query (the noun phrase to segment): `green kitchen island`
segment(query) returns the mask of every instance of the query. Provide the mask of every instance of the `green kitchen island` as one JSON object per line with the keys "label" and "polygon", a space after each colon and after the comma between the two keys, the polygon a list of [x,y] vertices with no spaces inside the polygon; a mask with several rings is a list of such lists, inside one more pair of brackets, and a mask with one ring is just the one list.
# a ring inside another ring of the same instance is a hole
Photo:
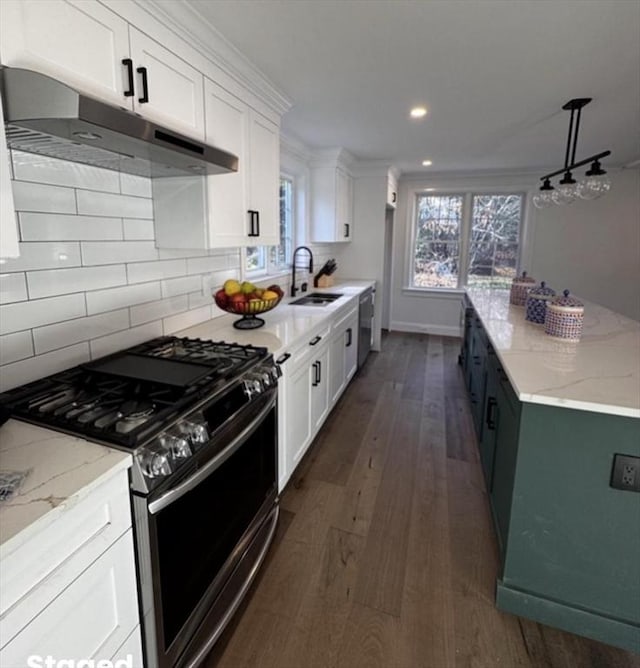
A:
{"label": "green kitchen island", "polygon": [[[469,289],[465,297],[464,336],[460,359],[467,384],[482,465],[501,554],[501,572],[497,581],[496,604],[505,611],[640,653],[640,494],[632,490],[633,470],[625,477],[626,489],[611,487],[615,454],[640,458],[640,323],[585,301],[584,331],[580,343],[569,343],[548,337],[541,326],[525,321],[524,309],[509,304],[509,291]],[[636,460],[636,476],[640,476],[640,459]]]}

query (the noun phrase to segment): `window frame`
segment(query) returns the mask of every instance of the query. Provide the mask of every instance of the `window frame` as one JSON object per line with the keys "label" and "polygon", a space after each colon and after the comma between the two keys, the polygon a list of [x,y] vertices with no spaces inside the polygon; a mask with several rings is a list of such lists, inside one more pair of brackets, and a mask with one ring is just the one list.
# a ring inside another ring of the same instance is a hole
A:
{"label": "window frame", "polygon": [[[405,264],[403,293],[460,294],[466,291],[469,271],[469,255],[472,232],[473,198],[477,196],[496,195],[519,195],[522,199],[516,263],[516,275],[520,273],[528,233],[529,199],[527,189],[521,186],[483,187],[464,187],[464,186],[432,188],[426,186],[411,188],[408,193],[407,220],[408,230],[406,237]],[[414,253],[417,229],[417,197],[424,196],[462,196],[461,229],[459,241],[459,266],[457,287],[440,287],[432,286],[422,287],[413,285]]]}

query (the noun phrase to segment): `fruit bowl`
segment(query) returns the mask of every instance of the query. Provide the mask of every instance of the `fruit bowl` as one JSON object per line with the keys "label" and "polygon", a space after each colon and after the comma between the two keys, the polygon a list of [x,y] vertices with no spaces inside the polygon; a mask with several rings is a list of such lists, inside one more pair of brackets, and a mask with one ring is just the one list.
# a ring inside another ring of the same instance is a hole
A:
{"label": "fruit bowl", "polygon": [[215,301],[217,306],[223,310],[231,314],[242,315],[241,319],[234,322],[233,327],[240,329],[254,329],[265,325],[265,320],[256,316],[271,310],[277,306],[281,300],[283,295],[281,294],[276,298],[266,300],[254,298],[248,301],[231,301],[229,297],[225,297],[218,292],[214,296]]}

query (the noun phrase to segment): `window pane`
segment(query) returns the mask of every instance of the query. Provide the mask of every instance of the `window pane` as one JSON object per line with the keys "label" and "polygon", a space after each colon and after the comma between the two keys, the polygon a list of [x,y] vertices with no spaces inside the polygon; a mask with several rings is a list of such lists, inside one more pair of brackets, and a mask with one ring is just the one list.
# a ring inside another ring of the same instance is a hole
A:
{"label": "window pane", "polygon": [[270,261],[275,269],[280,269],[286,267],[290,263],[291,259],[293,239],[293,197],[294,189],[292,180],[285,177],[281,177],[280,182],[280,214],[279,237],[279,245],[270,249]]}
{"label": "window pane", "polygon": [[468,285],[492,287],[508,287],[516,272],[522,208],[522,195],[478,195],[473,197],[471,239],[469,248]]}
{"label": "window pane", "polygon": [[262,270],[266,269],[265,247],[246,247],[246,269],[248,272]]}
{"label": "window pane", "polygon": [[458,267],[459,243],[426,242],[416,251],[414,259],[413,285],[417,287],[442,287],[455,288],[458,284]]}
{"label": "window pane", "polygon": [[412,284],[416,287],[454,287],[458,287],[459,244],[462,216],[463,196],[457,195],[438,196],[418,195],[417,200],[415,242],[413,252]]}

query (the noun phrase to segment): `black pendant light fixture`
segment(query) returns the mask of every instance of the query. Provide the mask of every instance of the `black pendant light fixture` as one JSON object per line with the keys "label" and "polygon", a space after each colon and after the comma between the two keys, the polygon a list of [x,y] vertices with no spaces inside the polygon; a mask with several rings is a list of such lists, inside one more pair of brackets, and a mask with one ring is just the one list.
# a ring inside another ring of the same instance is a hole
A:
{"label": "black pendant light fixture", "polygon": [[[534,195],[532,201],[537,208],[544,208],[552,204],[565,205],[571,203],[577,198],[588,200],[595,199],[603,195],[610,190],[611,183],[599,160],[611,154],[610,150],[605,151],[576,162],[576,153],[581,113],[582,108],[591,102],[591,98],[577,98],[569,101],[561,109],[571,111],[565,156],[564,167],[541,177],[542,185],[539,192]],[[590,163],[590,167],[585,174],[586,178],[577,183],[571,171]],[[556,188],[551,183],[551,178],[563,174]]]}

